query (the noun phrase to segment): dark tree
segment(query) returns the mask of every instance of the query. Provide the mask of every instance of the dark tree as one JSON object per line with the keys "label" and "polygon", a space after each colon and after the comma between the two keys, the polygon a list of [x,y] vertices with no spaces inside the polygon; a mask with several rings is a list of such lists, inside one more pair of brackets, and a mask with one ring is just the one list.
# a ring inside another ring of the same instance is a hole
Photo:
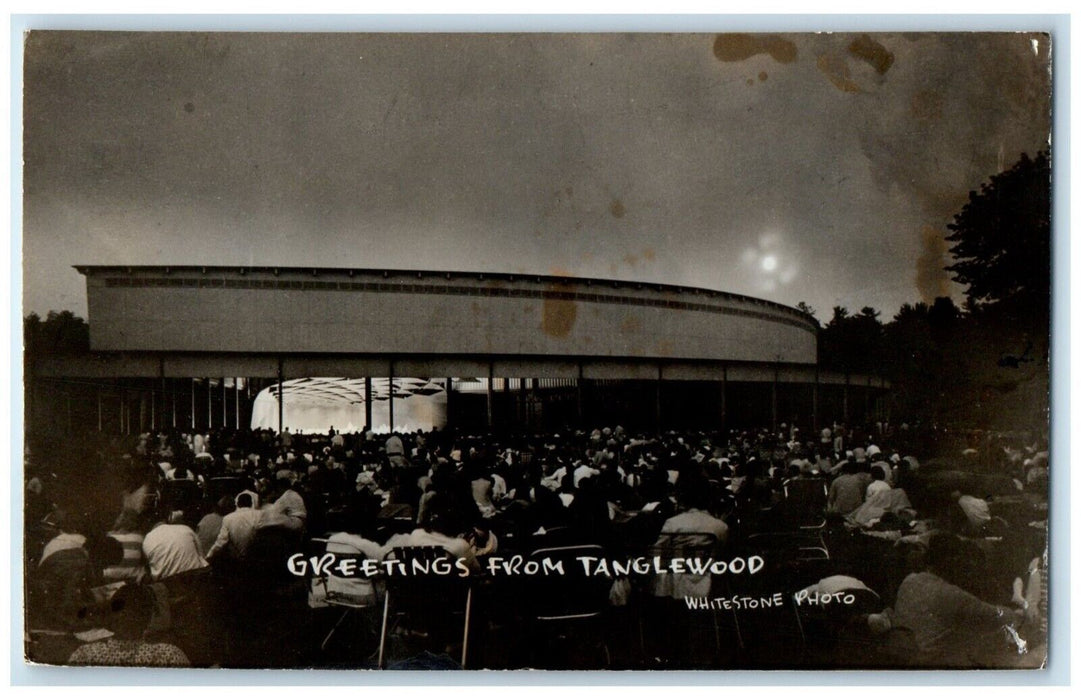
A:
{"label": "dark tree", "polygon": [[87,323],[81,318],[68,311],[50,311],[44,321],[36,314],[32,313],[24,318],[24,347],[28,358],[45,355],[75,355],[89,352],[89,328]]}
{"label": "dark tree", "polygon": [[801,301],[797,303],[796,308],[802,312],[812,317],[812,318],[816,316],[816,310],[805,302]]}
{"label": "dark tree", "polygon": [[870,307],[864,307],[859,314],[851,315],[845,307],[836,306],[833,310],[833,317],[819,334],[819,361],[824,367],[851,372],[879,372],[882,358],[883,325],[879,319],[880,312]]}
{"label": "dark tree", "polygon": [[949,249],[956,262],[947,268],[957,282],[967,286],[966,293],[969,309],[1005,302],[1017,309],[1027,307],[1033,313],[1047,313],[1050,297],[1050,160],[1047,152],[1039,152],[1033,160],[1025,155],[1007,171],[994,176],[976,192],[970,192],[969,201],[948,227],[952,233],[945,239],[954,245]]}

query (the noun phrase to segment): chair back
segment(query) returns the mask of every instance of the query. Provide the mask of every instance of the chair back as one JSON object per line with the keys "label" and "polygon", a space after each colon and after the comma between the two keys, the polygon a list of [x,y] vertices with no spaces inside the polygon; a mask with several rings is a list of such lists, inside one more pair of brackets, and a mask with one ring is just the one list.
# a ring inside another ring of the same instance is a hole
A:
{"label": "chair back", "polygon": [[[416,618],[421,621],[432,615],[444,616],[448,613],[456,613],[464,610],[465,596],[471,584],[470,577],[462,577],[459,570],[454,567],[455,558],[441,546],[396,546],[387,558],[401,562],[401,566],[387,574],[385,580],[387,589],[393,596],[396,611]],[[452,568],[450,573],[436,573],[438,566],[449,564]]]}
{"label": "chair back", "polygon": [[[612,583],[612,578],[594,572],[597,562],[593,561],[588,572],[581,557],[591,557],[595,560],[605,558],[605,548],[594,544],[542,547],[530,553],[528,560],[540,564],[540,573],[526,577],[524,601],[529,607],[534,620],[541,621],[553,621],[590,618],[600,616],[607,607]],[[545,567],[554,573],[544,575]],[[563,570],[562,574],[558,573],[557,568]]]}
{"label": "chair back", "polygon": [[[663,563],[675,558],[698,559],[703,561],[715,556],[721,551],[721,545],[716,535],[711,532],[692,532],[666,533],[662,532],[656,542],[647,549],[647,555],[652,558],[659,557]],[[698,574],[687,572],[675,573],[667,571],[651,575],[646,583],[646,588],[652,596],[681,599],[685,596],[709,596],[712,589],[712,575],[708,572]]]}
{"label": "chair back", "polygon": [[785,483],[784,488],[785,499],[784,504],[784,510],[790,526],[797,528],[822,528],[825,524],[825,510],[828,500],[828,491],[825,480],[816,478],[794,478]]}
{"label": "chair back", "polygon": [[205,486],[205,496],[208,503],[212,506],[218,502],[222,497],[227,496],[232,499],[243,490],[248,487],[248,479],[234,476],[226,476],[208,479]]}
{"label": "chair back", "polygon": [[[311,584],[313,592],[321,589],[325,604],[332,606],[351,608],[366,608],[375,605],[378,599],[377,581],[381,580],[381,575],[365,576],[362,569],[358,567],[355,575],[347,577],[338,576],[333,572],[323,572],[317,576],[311,571],[312,580]],[[313,545],[322,544],[327,553],[350,555],[363,560],[365,554],[356,547],[344,542],[340,542],[322,538],[312,538]]]}
{"label": "chair back", "polygon": [[166,480],[161,483],[161,505],[169,511],[180,510],[184,511],[186,520],[197,522],[201,513],[202,499],[202,491],[198,483],[192,480]]}

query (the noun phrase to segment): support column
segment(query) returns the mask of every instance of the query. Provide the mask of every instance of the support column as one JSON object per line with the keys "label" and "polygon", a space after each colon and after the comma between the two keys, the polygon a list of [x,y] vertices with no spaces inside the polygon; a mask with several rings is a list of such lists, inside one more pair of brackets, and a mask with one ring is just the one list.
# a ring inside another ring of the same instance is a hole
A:
{"label": "support column", "polygon": [[819,429],[818,406],[819,376],[819,369],[816,363],[815,370],[814,383],[812,387],[812,431],[817,439]]}
{"label": "support column", "polygon": [[655,382],[655,389],[654,424],[656,433],[660,434],[662,431],[662,394],[663,366],[658,362],[657,371],[657,378]]}
{"label": "support column", "polygon": [[172,416],[172,427],[175,429],[177,426],[176,395],[176,382],[170,381],[171,390]]}
{"label": "support column", "polygon": [[538,379],[535,377],[529,379],[529,387],[527,417],[528,423],[531,430],[535,430],[539,427],[536,424],[538,399],[537,401],[537,385]]}
{"label": "support column", "polygon": [[234,407],[235,411],[235,427],[238,432],[240,429],[240,391],[238,378],[234,378],[235,399],[235,403]]}
{"label": "support column", "polygon": [[212,428],[213,422],[213,414],[212,399],[213,395],[211,383],[211,379],[207,376],[204,380],[206,384],[207,404],[207,429],[209,432]]}
{"label": "support column", "polygon": [[152,431],[156,431],[157,427],[157,406],[155,397],[155,393],[152,388],[150,393],[151,401],[151,411],[150,409],[151,427],[150,425]]}
{"label": "support column", "polygon": [[720,420],[723,439],[727,442],[727,365],[722,366],[722,375],[720,391]]}
{"label": "support column", "polygon": [[486,399],[487,397],[486,420],[486,424],[489,431],[491,431],[493,427],[493,384],[494,380],[493,376],[494,370],[492,363],[489,363],[488,369],[487,386]]}
{"label": "support column", "polygon": [[161,400],[160,404],[161,408],[160,417],[158,424],[161,430],[165,430],[168,424],[167,417],[167,402],[169,399],[169,394],[167,381],[164,375],[163,366],[164,360],[159,361],[159,372],[161,395]]}
{"label": "support column", "polygon": [[278,372],[277,376],[278,390],[278,434],[281,435],[283,431],[284,417],[284,399],[283,376],[283,364],[281,359],[278,360]]}
{"label": "support column", "polygon": [[446,403],[446,425],[449,427],[453,425],[452,420],[452,411],[451,407],[452,399],[451,400],[452,392],[452,378],[446,376],[445,381]]}
{"label": "support column", "polygon": [[778,373],[778,369],[775,364],[773,380],[771,384],[771,429],[773,433],[777,433],[777,395]]}
{"label": "support column", "polygon": [[195,416],[196,412],[195,391],[196,380],[192,377],[191,382],[191,393],[190,397],[191,411],[191,427],[194,432],[196,426],[196,420]]}
{"label": "support column", "polygon": [[227,394],[225,378],[224,377],[220,379],[221,383],[223,407],[222,418],[222,428],[228,428],[227,403]]}
{"label": "support column", "polygon": [[512,400],[510,388],[510,379],[505,377],[502,380],[502,393],[503,397],[502,404],[502,410],[498,413],[503,416],[505,420],[510,412],[511,404]]}
{"label": "support column", "polygon": [[393,384],[394,376],[394,363],[392,359],[390,362],[390,375],[388,378],[388,412],[389,434],[394,434],[394,388]]}
{"label": "support column", "polygon": [[584,426],[585,421],[584,410],[584,396],[583,398],[584,386],[583,367],[580,361],[578,364],[578,376],[576,386],[577,421],[580,428]]}
{"label": "support column", "polygon": [[365,414],[366,430],[372,430],[372,407],[373,403],[372,394],[372,382],[371,377],[365,377]]}

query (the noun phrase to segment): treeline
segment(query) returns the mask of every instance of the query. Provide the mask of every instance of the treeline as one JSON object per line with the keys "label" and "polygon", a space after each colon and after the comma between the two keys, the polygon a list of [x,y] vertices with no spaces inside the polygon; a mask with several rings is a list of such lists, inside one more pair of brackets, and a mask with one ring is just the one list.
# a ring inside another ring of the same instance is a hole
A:
{"label": "treeline", "polygon": [[948,297],[902,306],[893,318],[884,322],[878,311],[868,306],[855,313],[838,306],[819,334],[819,362],[822,367],[846,372],[876,374],[891,380],[889,410],[894,420],[925,421],[944,426],[1044,431],[1048,418],[1051,277],[1050,158],[1045,151],[1033,158],[1023,155],[1018,163],[981,186],[949,226],[953,264],[946,268],[955,280],[966,287],[964,307],[959,307]]}

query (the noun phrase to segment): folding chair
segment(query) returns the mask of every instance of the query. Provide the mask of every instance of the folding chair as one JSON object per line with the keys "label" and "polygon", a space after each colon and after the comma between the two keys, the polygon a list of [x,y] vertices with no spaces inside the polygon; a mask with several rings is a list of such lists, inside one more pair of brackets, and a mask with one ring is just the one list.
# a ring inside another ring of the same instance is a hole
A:
{"label": "folding chair", "polygon": [[223,496],[228,496],[231,500],[239,493],[247,488],[249,481],[246,477],[224,476],[226,477],[215,477],[206,481],[205,488],[205,494],[206,500],[209,506],[213,507]]}
{"label": "folding chair", "polygon": [[[322,641],[320,649],[324,651],[337,630],[351,614],[365,610],[374,609],[378,604],[378,592],[377,583],[379,577],[363,577],[343,578],[323,571],[320,575],[312,574],[309,584],[313,593],[321,588],[323,601],[327,606],[344,609],[342,614]],[[325,544],[325,551],[330,553],[355,555],[362,558],[364,554],[354,547],[340,542],[334,542],[327,538],[312,538],[311,542]]]}
{"label": "folding chair", "polygon": [[803,558],[818,558],[812,555],[820,555],[824,559],[830,559],[830,554],[824,536],[827,524],[825,510],[828,500],[828,490],[825,480],[812,478],[796,478],[784,483],[784,508],[787,522],[792,531],[806,539],[807,543],[799,547]]}
{"label": "folding chair", "polygon": [[[702,575],[665,573],[646,576],[641,583],[643,600],[665,599],[683,601],[685,596],[712,598],[716,593],[720,587],[727,595],[727,583],[707,573]],[[650,558],[660,557],[662,561],[668,561],[675,557],[707,559],[719,555],[721,547],[716,534],[709,532],[687,532],[683,533],[662,533],[658,541],[647,549],[646,553]],[[719,658],[723,648],[721,626],[717,611],[710,609],[708,613],[714,636],[715,652]],[[644,611],[639,612],[639,646],[642,656],[646,656]],[[732,628],[738,645],[742,647],[742,637],[740,633],[738,619],[732,614]]]}
{"label": "folding chair", "polygon": [[[784,569],[771,572],[761,571],[740,584],[739,594],[740,606],[732,610],[740,633],[740,654],[744,657],[741,665],[751,668],[798,668],[802,662],[806,649],[806,638],[796,610],[794,593],[787,593],[792,590],[794,578]],[[776,592],[785,592],[779,604],[774,601]]]}
{"label": "folding chair", "polygon": [[[854,587],[838,590],[837,595],[850,596],[854,599],[852,603],[835,602],[817,605],[804,600],[801,605],[798,591],[793,597],[796,619],[805,649],[804,658],[816,666],[826,666],[836,658],[857,658],[860,653],[876,644],[878,640],[866,624],[865,615],[881,611],[882,605],[878,594],[867,588]],[[853,650],[856,654],[843,654],[843,647]]]}
{"label": "folding chair", "polygon": [[160,504],[169,511],[180,510],[184,511],[185,521],[197,522],[201,514],[199,511],[202,504],[203,496],[202,491],[198,483],[192,480],[176,480],[170,481],[166,480],[161,483]]}
{"label": "folding chair", "polygon": [[[412,622],[430,623],[440,617],[454,615],[459,612],[453,604],[455,600],[461,599],[464,605],[463,616],[461,663],[462,668],[466,667],[472,607],[472,582],[469,577],[461,577],[455,572],[448,575],[440,575],[432,572],[432,565],[440,559],[454,560],[452,555],[439,546],[407,546],[395,548],[387,558],[402,562],[406,569],[406,574],[388,574],[385,579],[386,585],[378,657],[378,668],[384,668],[386,640],[391,622],[392,605],[395,618],[405,618]],[[420,570],[425,570],[430,573],[416,573]]]}
{"label": "folding chair", "polygon": [[[533,551],[527,558],[531,561],[552,566],[561,566],[564,573],[549,576],[539,575],[529,577],[523,589],[533,627],[552,629],[564,626],[576,626],[593,622],[599,623],[608,607],[612,580],[604,576],[588,575],[579,557],[604,558],[605,548],[595,544],[584,545],[544,546]],[[611,655],[602,630],[599,645],[603,652],[606,667],[611,665]]]}

